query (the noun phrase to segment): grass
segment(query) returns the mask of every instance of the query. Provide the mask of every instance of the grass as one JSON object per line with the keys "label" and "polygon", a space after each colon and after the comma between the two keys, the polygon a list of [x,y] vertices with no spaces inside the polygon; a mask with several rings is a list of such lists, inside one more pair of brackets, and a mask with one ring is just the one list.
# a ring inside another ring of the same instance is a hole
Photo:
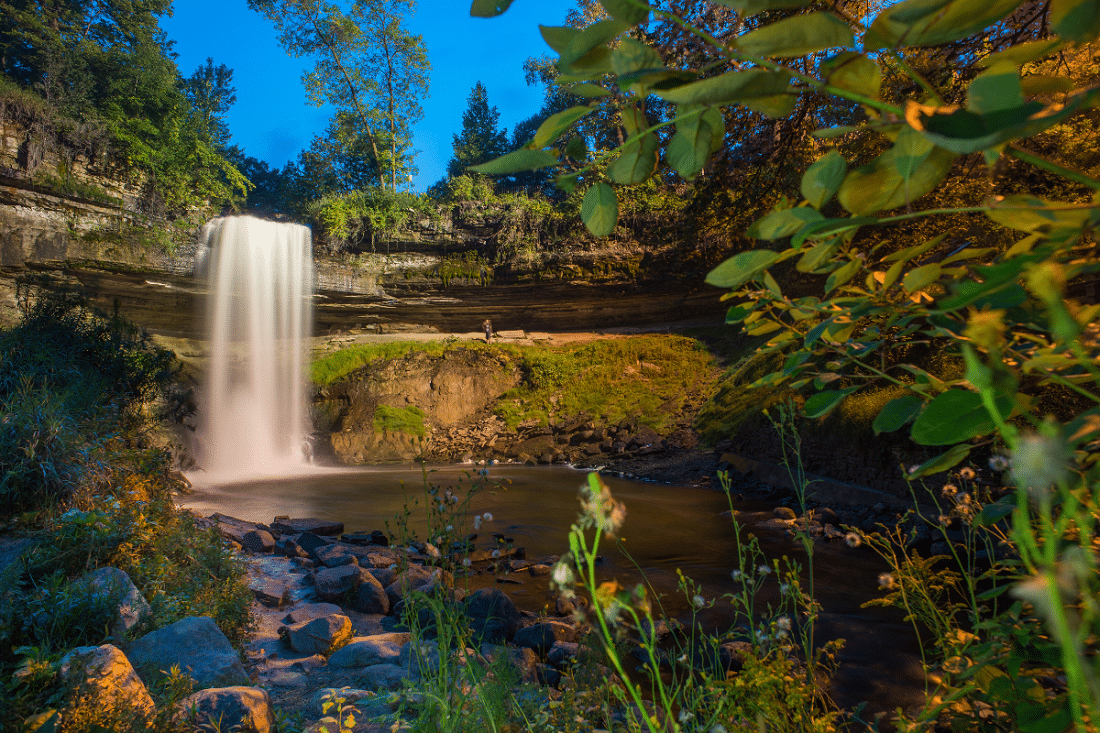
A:
{"label": "grass", "polygon": [[374,416],[374,428],[377,433],[390,432],[400,432],[424,438],[426,432],[424,421],[425,414],[423,410],[415,406],[409,406],[401,408],[397,408],[384,405],[379,405],[376,409]]}
{"label": "grass", "polygon": [[[454,346],[441,341],[417,342],[394,341],[390,342],[357,346],[341,350],[314,361],[311,366],[311,381],[318,386],[326,386],[377,360],[400,358],[413,351],[421,351],[432,356],[440,355]],[[467,348],[478,348],[478,343],[466,344]]]}

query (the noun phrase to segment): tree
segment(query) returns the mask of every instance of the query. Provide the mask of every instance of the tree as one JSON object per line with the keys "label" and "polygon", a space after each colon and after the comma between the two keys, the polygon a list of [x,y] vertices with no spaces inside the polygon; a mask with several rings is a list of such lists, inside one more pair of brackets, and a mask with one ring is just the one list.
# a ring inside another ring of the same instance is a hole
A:
{"label": "tree", "polygon": [[190,103],[194,125],[207,142],[211,143],[221,150],[227,150],[231,133],[223,117],[236,101],[235,89],[232,85],[233,71],[223,64],[215,66],[213,59],[208,57],[204,65],[198,67],[194,73],[182,83],[184,92]]}
{"label": "tree", "polygon": [[499,111],[495,106],[489,107],[486,87],[478,81],[469,95],[467,109],[463,112],[461,133],[453,135],[453,156],[447,166],[448,175],[453,177],[464,174],[469,166],[480,164],[505,153],[508,149],[507,129],[497,127],[500,115]]}
{"label": "tree", "polygon": [[422,37],[409,34],[400,23],[416,7],[411,0],[357,0],[347,15],[336,6],[315,0],[249,0],[249,7],[260,12],[278,28],[282,45],[294,56],[316,56],[316,67],[304,76],[303,83],[313,104],[330,103],[338,110],[334,129],[341,132],[338,140],[331,141],[348,154],[369,149],[376,185],[396,190],[397,182],[414,171],[410,149],[411,126],[423,116],[419,100],[427,96],[429,65]]}

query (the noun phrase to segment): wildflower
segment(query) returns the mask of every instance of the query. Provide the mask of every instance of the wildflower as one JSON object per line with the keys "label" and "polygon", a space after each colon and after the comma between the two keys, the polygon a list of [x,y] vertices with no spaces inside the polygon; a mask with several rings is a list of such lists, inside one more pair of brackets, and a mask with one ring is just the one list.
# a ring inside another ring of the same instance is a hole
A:
{"label": "wildflower", "polygon": [[709,729],[708,733],[728,733],[727,729],[723,725],[719,724],[716,724]]}
{"label": "wildflower", "polygon": [[1022,436],[1012,456],[1012,478],[1017,485],[1026,489],[1033,501],[1043,501],[1049,498],[1051,487],[1064,481],[1068,475],[1073,456],[1065,442],[1060,439],[1040,433],[1028,432]]}
{"label": "wildflower", "polygon": [[692,601],[693,605],[696,609],[703,609],[706,605],[706,601],[702,596],[697,594],[693,597]]}
{"label": "wildflower", "polygon": [[473,527],[475,531],[479,531],[481,528],[482,519],[480,515],[475,515],[473,522]]}
{"label": "wildflower", "polygon": [[447,533],[450,533],[454,531],[454,526],[452,525],[447,525],[446,530]]}
{"label": "wildflower", "polygon": [[463,566],[469,568],[471,565],[471,559],[468,557],[464,558],[463,557],[462,564]]}
{"label": "wildflower", "polygon": [[920,468],[920,464],[914,464],[909,466],[907,470],[909,474],[913,474],[917,472]]}
{"label": "wildflower", "polygon": [[686,710],[682,710],[679,714],[678,719],[680,723],[686,723],[693,719],[694,715],[690,712]]}
{"label": "wildflower", "polygon": [[573,570],[564,562],[559,562],[555,567],[552,576],[553,581],[559,585],[563,586],[572,584],[574,580]]}
{"label": "wildflower", "polygon": [[1008,470],[1011,465],[1010,459],[1006,456],[998,454],[991,457],[989,460],[988,464],[991,469],[995,471],[1002,472]]}
{"label": "wildflower", "polygon": [[970,495],[965,492],[961,492],[954,496],[956,504],[965,506],[969,504],[971,499]]}
{"label": "wildflower", "polygon": [[879,573],[878,580],[879,588],[892,589],[895,585],[895,578],[891,573],[887,572]]}
{"label": "wildflower", "polygon": [[789,632],[781,629],[776,632],[776,638],[779,640],[784,640],[788,638]]}
{"label": "wildflower", "polygon": [[430,543],[425,543],[425,551],[428,556],[432,558],[436,559],[440,558],[441,554],[439,550],[434,545]]}
{"label": "wildflower", "polygon": [[498,558],[502,555],[501,554],[499,550],[493,550],[491,554],[492,558]]}
{"label": "wildflower", "polygon": [[945,515],[939,515],[938,520],[939,524],[943,526],[949,526],[952,521],[952,517]]}
{"label": "wildflower", "polygon": [[483,468],[479,470],[479,476],[483,477],[487,477],[489,473],[489,472],[487,468]]}
{"label": "wildflower", "polygon": [[943,496],[948,497],[953,496],[958,493],[958,488],[955,484],[948,483],[943,486],[942,491]]}
{"label": "wildflower", "polygon": [[764,575],[768,575],[772,572],[770,567],[765,564],[761,564],[757,569],[758,573]]}
{"label": "wildflower", "polygon": [[792,627],[792,623],[789,617],[784,615],[777,618],[776,623],[777,628],[782,631],[789,632]]}
{"label": "wildflower", "polygon": [[493,520],[493,516],[490,512],[485,512],[482,516],[483,521],[488,522],[494,521]]}
{"label": "wildflower", "polygon": [[856,532],[848,532],[845,536],[845,542],[849,547],[854,548],[861,546],[862,539],[860,535]]}
{"label": "wildflower", "polygon": [[973,480],[976,475],[975,471],[969,467],[965,467],[959,470],[959,476],[964,480]]}
{"label": "wildflower", "polygon": [[459,497],[456,495],[451,495],[449,498],[450,503],[453,504],[457,504],[459,501]]}
{"label": "wildflower", "polygon": [[731,578],[735,581],[741,581],[744,579],[744,575],[743,571],[739,569],[736,569],[731,572]]}
{"label": "wildflower", "polygon": [[790,591],[790,583],[781,583],[779,587],[779,592],[780,590],[781,595],[787,595]]}

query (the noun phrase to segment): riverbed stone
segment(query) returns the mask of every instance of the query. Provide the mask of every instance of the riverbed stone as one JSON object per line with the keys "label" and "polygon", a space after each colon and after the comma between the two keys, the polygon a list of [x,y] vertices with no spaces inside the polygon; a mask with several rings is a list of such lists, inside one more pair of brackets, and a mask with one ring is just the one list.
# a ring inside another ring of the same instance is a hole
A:
{"label": "riverbed stone", "polygon": [[309,557],[309,553],[297,543],[296,538],[285,537],[276,540],[273,550],[273,554],[292,558],[299,557],[303,558]]}
{"label": "riverbed stone", "polygon": [[123,639],[127,633],[139,625],[151,611],[149,604],[136,587],[127,573],[120,569],[112,567],[102,567],[84,576],[79,582],[91,594],[99,598],[107,598],[116,611],[110,630],[111,636],[117,639]]}
{"label": "riverbed stone", "polygon": [[510,640],[521,627],[520,613],[512,600],[498,588],[476,590],[466,601],[466,611],[471,620],[471,631],[484,642],[491,643]]}
{"label": "riverbed stone", "polygon": [[297,536],[295,541],[304,551],[308,553],[310,557],[315,557],[314,552],[320,547],[330,544],[330,540],[311,532],[303,532]]}
{"label": "riverbed stone", "polygon": [[453,587],[453,577],[450,573],[438,568],[430,568],[420,565],[411,565],[403,571],[397,574],[393,582],[384,589],[390,601],[391,608],[397,605],[411,591],[428,592],[437,584],[447,588]]}
{"label": "riverbed stone", "polygon": [[547,653],[546,656],[548,663],[560,668],[567,666],[573,662],[579,652],[580,645],[576,642],[560,641],[555,641]]}
{"label": "riverbed stone", "polygon": [[504,663],[512,667],[517,673],[521,682],[530,683],[538,683],[538,676],[536,668],[539,662],[538,656],[531,648],[498,645],[492,644],[482,644],[480,648],[481,653],[489,662],[499,664]]}
{"label": "riverbed stone", "polygon": [[318,560],[328,567],[338,567],[344,565],[359,565],[357,556],[350,547],[334,543],[317,547],[312,551],[312,555]]}
{"label": "riverbed stone", "polygon": [[275,543],[275,538],[271,533],[265,530],[256,529],[246,532],[241,539],[241,544],[244,549],[254,553],[269,553],[273,551]]}
{"label": "riverbed stone", "polygon": [[296,624],[322,617],[341,613],[341,607],[332,603],[312,603],[305,604],[288,612],[283,621],[290,624]]}
{"label": "riverbed stone", "polygon": [[288,603],[290,592],[286,583],[278,580],[268,578],[260,580],[254,584],[250,583],[250,587],[258,601],[263,605],[274,608],[278,608]]}
{"label": "riverbed stone", "polygon": [[407,680],[411,679],[412,675],[410,671],[404,667],[389,663],[383,663],[363,668],[357,677],[358,684],[367,689],[376,690],[395,691],[403,688]]}
{"label": "riverbed stone", "polygon": [[374,575],[368,572],[360,572],[360,584],[356,589],[350,603],[353,609],[366,614],[388,614],[391,607],[389,596],[384,588]]}
{"label": "riverbed stone", "polygon": [[350,593],[354,591],[361,581],[360,568],[356,565],[342,565],[337,567],[320,569],[314,575],[314,584],[317,595],[323,600],[332,602],[341,601]]}
{"label": "riverbed stone", "polygon": [[514,636],[513,641],[517,646],[531,648],[540,655],[546,654],[556,642],[576,642],[576,631],[572,626],[558,621],[547,621],[537,623],[517,631]]}
{"label": "riverbed stone", "polygon": [[126,654],[146,684],[162,676],[174,666],[191,676],[199,689],[249,684],[249,679],[236,652],[212,619],[208,617],[190,617],[143,636],[126,647]]}
{"label": "riverbed stone", "polygon": [[100,715],[148,722],[155,713],[154,703],[145,686],[127,657],[121,650],[109,643],[100,646],[77,647],[62,658],[59,668],[61,678],[66,685],[63,717],[95,718]]}
{"label": "riverbed stone", "polygon": [[344,530],[344,524],[340,522],[313,518],[297,518],[293,519],[280,519],[272,522],[271,528],[283,534],[290,534],[311,533],[316,535],[333,536],[342,534]]}
{"label": "riverbed stone", "polygon": [[294,651],[305,654],[325,654],[335,647],[339,647],[352,636],[352,624],[347,616],[340,614],[333,614],[285,627],[287,642]]}
{"label": "riverbed stone", "polygon": [[330,657],[329,665],[333,667],[346,668],[354,668],[397,663],[400,658],[401,649],[410,639],[410,634],[397,632],[361,637],[355,637]]}
{"label": "riverbed stone", "polygon": [[203,690],[193,694],[181,701],[178,706],[180,716],[198,730],[214,729],[242,733],[269,733],[274,726],[275,716],[268,692],[258,687],[235,686]]}

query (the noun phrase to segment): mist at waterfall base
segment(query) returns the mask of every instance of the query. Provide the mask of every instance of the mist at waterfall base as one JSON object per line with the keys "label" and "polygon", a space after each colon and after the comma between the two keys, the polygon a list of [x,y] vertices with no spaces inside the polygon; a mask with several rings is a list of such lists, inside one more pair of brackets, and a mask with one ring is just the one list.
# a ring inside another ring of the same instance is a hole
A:
{"label": "mist at waterfall base", "polygon": [[247,216],[233,216],[213,220],[204,227],[196,269],[205,271],[209,292],[206,309],[209,356],[205,376],[199,390],[195,458],[202,470],[194,475],[201,483],[220,483],[309,472],[307,437],[310,431],[306,397],[307,350],[312,328],[312,252],[310,228],[302,225],[275,222]]}

